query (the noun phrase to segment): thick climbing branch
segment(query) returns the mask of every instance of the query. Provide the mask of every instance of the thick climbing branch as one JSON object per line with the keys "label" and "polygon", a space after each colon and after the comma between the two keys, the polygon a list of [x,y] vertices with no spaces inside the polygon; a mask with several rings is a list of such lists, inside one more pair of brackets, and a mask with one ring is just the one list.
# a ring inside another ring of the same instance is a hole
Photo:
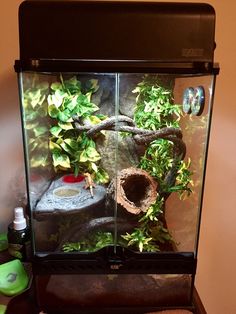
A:
{"label": "thick climbing branch", "polygon": [[[141,145],[147,145],[151,142],[157,139],[165,139],[170,141],[174,144],[173,153],[174,160],[184,159],[186,152],[186,146],[182,139],[182,134],[181,130],[176,128],[170,127],[166,127],[155,131],[143,129],[136,127],[134,121],[130,118],[126,116],[120,115],[118,116],[113,116],[95,125],[87,124],[81,126],[78,122],[75,122],[76,129],[79,131],[86,131],[87,135],[91,137],[95,136],[95,134],[103,130],[110,130],[124,132],[128,132],[133,134],[133,138],[136,144]],[[173,162],[173,167],[167,174],[165,180],[166,183],[172,183],[175,181],[176,173],[176,166]],[[129,124],[124,126],[123,123]],[[79,120],[73,119],[77,121]]]}
{"label": "thick climbing branch", "polygon": [[106,119],[95,125],[89,124],[80,125],[78,122],[79,122],[79,119],[74,118],[75,124],[76,129],[80,131],[87,131],[87,135],[91,137],[92,137],[97,133],[103,130],[118,130],[116,129],[120,126],[119,123],[126,123],[129,125],[134,127],[135,125],[134,120],[126,116],[122,115],[117,115],[119,116],[113,116]]}

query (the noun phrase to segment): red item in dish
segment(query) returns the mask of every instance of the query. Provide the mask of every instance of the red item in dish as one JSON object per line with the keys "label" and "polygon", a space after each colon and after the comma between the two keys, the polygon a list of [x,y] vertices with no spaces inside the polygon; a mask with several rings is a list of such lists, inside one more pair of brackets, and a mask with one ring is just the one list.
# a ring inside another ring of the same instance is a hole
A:
{"label": "red item in dish", "polygon": [[74,176],[72,173],[71,175],[67,175],[63,176],[63,182],[68,183],[75,183],[80,182],[84,180],[84,176],[82,175]]}

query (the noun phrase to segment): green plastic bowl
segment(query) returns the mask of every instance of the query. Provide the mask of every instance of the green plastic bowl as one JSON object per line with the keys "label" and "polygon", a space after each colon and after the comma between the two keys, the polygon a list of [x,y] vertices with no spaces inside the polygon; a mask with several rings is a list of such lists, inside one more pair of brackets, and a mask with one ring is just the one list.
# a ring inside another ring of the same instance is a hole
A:
{"label": "green plastic bowl", "polygon": [[9,262],[0,265],[0,293],[7,296],[13,296],[19,294],[24,291],[27,287],[29,282],[29,278],[25,270],[23,265],[20,260],[16,259]]}
{"label": "green plastic bowl", "polygon": [[5,314],[6,312],[7,306],[5,305],[0,304],[0,314]]}

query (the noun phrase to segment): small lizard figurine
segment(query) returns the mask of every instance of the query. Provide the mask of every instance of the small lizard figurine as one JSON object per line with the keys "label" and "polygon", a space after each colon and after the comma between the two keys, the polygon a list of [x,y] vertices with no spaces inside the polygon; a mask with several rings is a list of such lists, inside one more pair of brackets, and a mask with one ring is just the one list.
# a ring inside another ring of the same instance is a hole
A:
{"label": "small lizard figurine", "polygon": [[86,189],[88,189],[89,187],[91,196],[93,199],[94,195],[93,189],[95,186],[95,185],[92,178],[90,173],[84,173],[82,174],[86,177],[85,178],[86,183],[84,187]]}

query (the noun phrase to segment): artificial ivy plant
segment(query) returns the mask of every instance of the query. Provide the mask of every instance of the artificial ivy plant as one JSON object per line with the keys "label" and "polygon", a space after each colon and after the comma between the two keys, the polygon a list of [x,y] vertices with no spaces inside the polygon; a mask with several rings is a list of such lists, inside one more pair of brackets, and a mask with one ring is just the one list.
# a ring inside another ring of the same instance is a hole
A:
{"label": "artificial ivy plant", "polygon": [[[191,178],[191,173],[190,169],[191,163],[190,158],[186,161],[180,159],[174,161],[173,156],[173,142],[166,139],[156,139],[147,146],[145,152],[140,161],[139,167],[147,172],[158,181],[160,189],[156,202],[149,207],[146,212],[139,215],[139,227],[135,228],[132,232],[121,236],[126,241],[126,245],[132,248],[137,249],[141,252],[146,251],[160,251],[160,244],[173,241],[172,238],[163,222],[165,204],[166,196],[173,192],[178,192],[180,199],[183,199],[191,194],[191,185],[193,185]],[[139,83],[133,92],[137,94],[136,101],[136,107],[134,115],[134,119],[137,126],[143,129],[153,130],[154,131],[166,127],[180,128],[179,122],[181,115],[181,110],[179,105],[174,103],[172,88],[169,86],[164,87],[162,82],[157,75],[145,75],[142,82]],[[165,175],[175,166],[175,177],[170,184],[166,184]]]}
{"label": "artificial ivy plant", "polygon": [[96,92],[99,87],[96,79],[87,80],[83,87],[81,83],[75,76],[67,80],[64,80],[61,74],[59,82],[52,83],[50,87],[50,93],[47,98],[49,115],[52,119],[53,125],[50,129],[49,147],[52,154],[53,165],[56,171],[61,170],[61,171],[68,170],[73,171],[76,177],[80,173],[89,172],[97,183],[107,183],[109,178],[106,172],[97,165],[101,157],[97,150],[94,140],[88,137],[85,132],[79,133],[76,130],[74,122],[74,118],[81,120],[81,122],[92,125],[100,122],[107,117],[95,112],[99,110],[98,106],[91,102],[91,95]]}
{"label": "artificial ivy plant", "polygon": [[40,82],[37,76],[35,75],[29,88],[25,88],[23,103],[29,150],[30,153],[29,160],[31,168],[45,168],[52,164],[56,172],[65,171],[73,172],[76,177],[80,173],[89,172],[97,183],[107,183],[109,179],[108,175],[98,164],[101,157],[97,151],[95,143],[92,139],[87,136],[85,132],[79,133],[76,131],[74,118],[79,119],[84,122],[86,121],[90,124],[97,124],[107,117],[96,113],[99,107],[91,102],[92,94],[96,92],[99,87],[97,80],[93,79],[87,81],[82,85],[80,81],[74,76],[64,81],[62,74],[57,81],[50,84],[46,82]]}

